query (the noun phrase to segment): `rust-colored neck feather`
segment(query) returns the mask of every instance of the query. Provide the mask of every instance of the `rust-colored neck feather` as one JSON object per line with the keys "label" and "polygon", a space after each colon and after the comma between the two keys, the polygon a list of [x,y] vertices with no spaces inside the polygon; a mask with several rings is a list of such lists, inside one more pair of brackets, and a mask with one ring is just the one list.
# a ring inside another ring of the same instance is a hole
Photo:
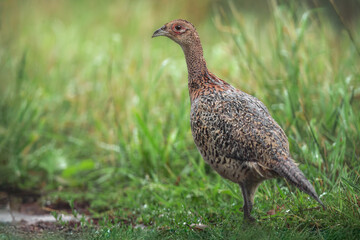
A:
{"label": "rust-colored neck feather", "polygon": [[188,70],[188,74],[189,80],[194,79],[199,77],[207,71],[206,62],[203,56],[203,51],[199,37],[196,37],[189,43],[185,45],[181,45],[184,52],[186,60]]}
{"label": "rust-colored neck feather", "polygon": [[225,82],[208,71],[205,60],[203,56],[203,51],[199,36],[195,31],[189,39],[185,41],[180,44],[184,52],[186,60],[188,71],[188,86],[190,99],[192,103],[199,95],[208,93],[207,89],[211,88],[214,89],[216,88],[217,91],[222,91],[232,87]]}
{"label": "rust-colored neck feather", "polygon": [[206,62],[203,56],[203,51],[199,36],[195,31],[187,41],[180,44],[183,50],[186,60],[188,71],[188,87],[191,100],[194,92],[201,87],[204,83],[204,78],[208,73]]}

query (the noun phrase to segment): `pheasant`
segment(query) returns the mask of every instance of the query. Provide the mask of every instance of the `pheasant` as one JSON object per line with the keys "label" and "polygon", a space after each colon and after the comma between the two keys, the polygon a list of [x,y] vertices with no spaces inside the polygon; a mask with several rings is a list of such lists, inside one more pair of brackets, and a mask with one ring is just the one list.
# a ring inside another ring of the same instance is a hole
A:
{"label": "pheasant", "polygon": [[271,116],[265,105],[258,99],[237,89],[228,83],[216,76],[208,70],[199,36],[194,26],[186,20],[178,19],[166,24],[154,32],[152,37],[165,36],[176,42],[182,47],[186,60],[188,72],[188,86],[191,105],[190,121],[193,138],[196,145],[204,160],[219,174],[224,178],[240,185],[244,201],[243,211],[245,221],[253,221],[256,219],[251,214],[256,190],[262,181],[273,178],[282,177],[295,186],[312,197],[324,207],[315,190],[294,161],[290,156],[288,140],[283,130]]}

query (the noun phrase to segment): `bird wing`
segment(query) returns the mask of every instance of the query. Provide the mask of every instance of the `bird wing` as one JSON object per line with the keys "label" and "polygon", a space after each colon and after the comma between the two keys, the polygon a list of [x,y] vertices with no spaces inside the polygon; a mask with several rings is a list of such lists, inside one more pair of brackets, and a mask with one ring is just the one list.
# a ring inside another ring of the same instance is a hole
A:
{"label": "bird wing", "polygon": [[284,132],[271,116],[264,104],[255,97],[239,91],[227,91],[225,92],[220,92],[210,96],[203,96],[197,104],[198,115],[197,120],[194,124],[206,126],[202,132],[208,136],[208,146],[212,146],[217,153],[221,156],[242,161],[253,161],[267,163],[269,159],[272,159],[279,154],[289,156],[288,140]]}

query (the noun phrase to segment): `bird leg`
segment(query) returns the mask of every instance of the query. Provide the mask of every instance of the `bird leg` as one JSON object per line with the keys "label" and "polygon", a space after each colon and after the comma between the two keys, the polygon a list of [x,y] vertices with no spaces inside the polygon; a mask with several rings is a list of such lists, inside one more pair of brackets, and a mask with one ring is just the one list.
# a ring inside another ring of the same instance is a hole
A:
{"label": "bird leg", "polygon": [[255,193],[260,183],[258,182],[253,182],[249,181],[251,182],[244,182],[239,184],[240,187],[242,191],[244,202],[243,210],[244,212],[244,220],[251,222],[254,222],[255,220],[256,219],[252,216],[251,215],[252,208],[254,203],[254,199]]}

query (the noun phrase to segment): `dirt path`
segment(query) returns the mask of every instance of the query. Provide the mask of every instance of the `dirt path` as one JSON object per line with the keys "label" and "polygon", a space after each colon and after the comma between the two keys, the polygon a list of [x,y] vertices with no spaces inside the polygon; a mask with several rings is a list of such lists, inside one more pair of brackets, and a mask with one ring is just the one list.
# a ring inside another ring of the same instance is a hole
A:
{"label": "dirt path", "polygon": [[[80,214],[77,218],[72,215],[69,204],[61,201],[56,201],[45,206],[41,205],[39,195],[29,194],[0,192],[0,239],[37,239],[42,238],[46,239],[52,236],[61,235],[62,237],[66,236],[66,239],[73,238],[77,239],[85,233],[85,228],[81,226],[80,222],[82,217]],[[50,212],[55,212],[57,216],[56,217]],[[87,220],[87,217],[83,217]]]}

